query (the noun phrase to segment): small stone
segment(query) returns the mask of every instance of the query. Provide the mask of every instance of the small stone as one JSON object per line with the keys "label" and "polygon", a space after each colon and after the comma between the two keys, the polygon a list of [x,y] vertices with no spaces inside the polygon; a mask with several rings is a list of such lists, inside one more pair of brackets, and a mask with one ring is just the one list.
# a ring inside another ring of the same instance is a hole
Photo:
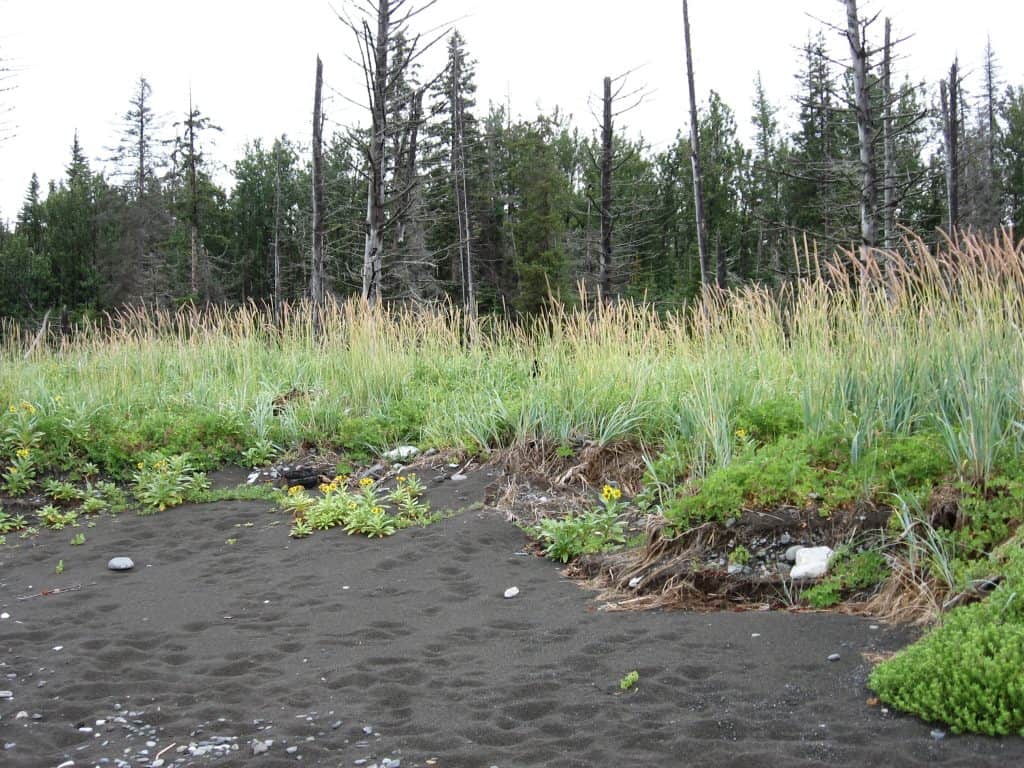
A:
{"label": "small stone", "polygon": [[56,645],[51,649],[55,652],[59,652],[62,651],[64,646],[60,645]]}
{"label": "small stone", "polygon": [[162,758],[157,758],[150,764],[150,768],[161,768],[166,764]]}
{"label": "small stone", "polygon": [[4,746],[4,750],[11,750],[15,748],[16,746],[16,742],[5,742]]}
{"label": "small stone", "polygon": [[787,532],[783,532],[779,539],[779,543],[783,545],[789,545],[792,540],[791,535]]}
{"label": "small stone", "polygon": [[272,740],[265,741],[257,740],[252,740],[251,747],[253,755],[259,755],[268,752],[273,743]]}
{"label": "small stone", "polygon": [[43,688],[47,684],[47,680],[39,680],[37,683],[37,688]]}
{"label": "small stone", "polygon": [[287,754],[292,755],[296,754],[298,751],[298,747],[296,746],[290,746],[285,749]]}
{"label": "small stone", "polygon": [[789,547],[786,551],[784,555],[785,560],[790,563],[795,563],[796,559],[796,554],[802,547],[798,545],[794,545]]}
{"label": "small stone", "polygon": [[340,728],[342,724],[342,721],[338,720],[331,724],[331,726],[330,726],[332,730],[336,730]]}
{"label": "small stone", "polygon": [[944,730],[938,729],[933,729],[930,734],[933,740],[940,740],[944,739],[946,734]]}
{"label": "small stone", "polygon": [[833,550],[825,545],[820,547],[800,547],[795,554],[795,565],[790,574],[792,579],[809,578],[817,578],[823,576],[828,572],[829,562],[833,554]]}
{"label": "small stone", "polygon": [[0,690],[0,699],[13,699],[13,692],[9,690]]}
{"label": "small stone", "polygon": [[513,586],[504,591],[503,595],[505,599],[511,599],[517,597],[520,593],[519,587]]}
{"label": "small stone", "polygon": [[742,573],[744,569],[744,565],[737,563],[732,563],[727,566],[727,571],[728,575],[737,575]]}
{"label": "small stone", "polygon": [[454,473],[456,474],[451,475],[450,480],[457,483],[462,482],[468,479],[467,475],[459,473]]}
{"label": "small stone", "polygon": [[392,462],[401,461],[405,461],[415,457],[420,453],[419,449],[414,446],[405,445],[397,447],[385,453],[384,458]]}
{"label": "small stone", "polygon": [[363,727],[362,731],[365,735],[369,735],[373,734],[374,730],[372,726],[367,726]]}
{"label": "small stone", "polygon": [[78,732],[85,734],[89,734],[93,733],[93,728],[86,726],[85,726],[77,728]]}
{"label": "small stone", "polygon": [[0,620],[6,620],[10,618],[10,614],[7,612],[2,612],[4,613],[0,613]]}
{"label": "small stone", "polygon": [[107,568],[113,571],[126,571],[134,568],[134,563],[132,559],[128,557],[114,557],[108,561]]}
{"label": "small stone", "polygon": [[635,576],[630,579],[628,583],[628,588],[634,589],[638,587],[642,580],[641,576]]}
{"label": "small stone", "polygon": [[396,759],[384,758],[380,764],[380,768],[400,768],[401,764],[401,759]]}
{"label": "small stone", "polygon": [[833,653],[828,656],[827,659],[830,662],[835,662],[840,661],[841,657],[839,653]]}
{"label": "small stone", "polygon": [[67,760],[58,765],[57,768],[72,768],[76,764],[71,760]]}
{"label": "small stone", "polygon": [[24,719],[28,719],[30,714],[25,710],[20,710],[15,716],[16,720]]}

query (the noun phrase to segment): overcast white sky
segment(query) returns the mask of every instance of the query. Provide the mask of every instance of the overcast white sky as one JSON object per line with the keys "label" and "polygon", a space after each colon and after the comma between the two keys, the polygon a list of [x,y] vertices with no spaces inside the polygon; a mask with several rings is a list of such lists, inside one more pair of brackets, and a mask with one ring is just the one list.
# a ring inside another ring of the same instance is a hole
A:
{"label": "overcast white sky", "polygon": [[[195,104],[223,128],[212,158],[230,167],[247,141],[287,134],[308,144],[315,56],[324,58],[326,84],[334,91],[326,107],[329,120],[345,125],[362,119],[361,112],[338,95],[360,96],[355,69],[344,57],[354,49],[350,34],[323,0],[0,0],[0,54],[15,71],[15,90],[0,97],[12,110],[1,117],[16,133],[0,146],[0,219],[14,219],[33,170],[44,183],[62,175],[75,129],[96,169],[116,143],[122,116],[140,74],[151,82],[155,109],[166,116],[167,133],[186,111],[190,86]],[[631,81],[652,91],[646,103],[621,120],[633,134],[641,133],[657,147],[670,143],[677,130],[686,129],[681,0],[439,0],[420,27],[455,20],[477,62],[478,102],[510,100],[513,113],[530,116],[558,105],[585,131],[593,126],[587,99],[599,91],[602,77],[636,69]],[[697,89],[703,100],[715,88],[737,112],[741,134],[746,140],[753,80],[759,69],[772,101],[791,117],[799,47],[819,25],[812,16],[843,24],[845,14],[840,0],[690,0]],[[915,34],[902,48],[901,73],[936,83],[957,54],[975,92],[983,49],[990,34],[1006,82],[1024,84],[1024,49],[1017,44],[1024,20],[1024,4],[1011,0],[862,0],[862,15],[878,12],[893,18],[896,35]],[[842,40],[830,32],[840,54]]]}

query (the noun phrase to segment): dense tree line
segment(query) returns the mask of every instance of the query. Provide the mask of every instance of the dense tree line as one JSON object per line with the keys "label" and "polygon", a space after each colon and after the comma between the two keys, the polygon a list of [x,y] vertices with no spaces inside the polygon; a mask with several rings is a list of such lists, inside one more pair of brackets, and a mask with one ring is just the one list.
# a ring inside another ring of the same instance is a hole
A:
{"label": "dense tree line", "polygon": [[[370,159],[381,167],[380,293],[386,301],[454,301],[481,312],[537,311],[553,294],[571,302],[583,290],[674,303],[701,291],[688,131],[663,148],[615,132],[610,143],[612,177],[602,187],[602,163],[610,149],[598,130],[588,135],[558,112],[525,119],[475,100],[474,63],[457,31],[447,41],[447,68],[429,79],[415,65],[388,80],[380,120],[389,127],[374,140],[369,129],[356,127],[324,137],[325,287],[339,296],[365,291],[364,263]],[[186,302],[290,302],[310,295],[312,234],[309,148],[287,136],[251,143],[232,169],[228,189],[215,182],[208,157],[216,126],[191,102],[171,128],[158,123],[151,108],[151,85],[141,78],[128,102],[109,175],[95,171],[75,135],[64,177],[45,186],[33,175],[13,227],[0,225],[0,314],[26,319],[51,311],[90,315],[131,303],[165,306]],[[752,126],[738,127],[734,111],[712,90],[699,107],[698,130],[709,245],[725,284],[789,279],[802,268],[793,251],[806,240],[825,250],[861,243],[861,163],[852,71],[833,60],[822,33],[810,36],[799,55],[797,121],[786,127],[758,78],[753,83]],[[1024,227],[1024,86],[1001,85],[995,56],[989,47],[976,93],[967,82],[955,82],[958,209],[953,222],[948,204],[950,127],[937,86],[904,81],[885,94],[873,87],[877,177],[886,179],[885,238],[907,231],[935,241],[938,230]],[[404,35],[388,39],[390,55],[399,62],[410,48]],[[884,74],[875,67],[868,73],[874,86]]]}

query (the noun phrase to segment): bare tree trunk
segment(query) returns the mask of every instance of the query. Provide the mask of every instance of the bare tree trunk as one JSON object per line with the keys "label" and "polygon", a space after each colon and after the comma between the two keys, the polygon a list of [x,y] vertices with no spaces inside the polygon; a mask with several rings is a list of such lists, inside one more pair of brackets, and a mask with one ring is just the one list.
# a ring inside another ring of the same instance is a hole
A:
{"label": "bare tree trunk", "polygon": [[727,277],[727,270],[725,254],[721,242],[721,237],[719,233],[716,237],[716,285],[721,290],[726,289]]}
{"label": "bare tree trunk", "polygon": [[691,161],[693,177],[699,258],[702,284],[707,285],[711,279],[707,240],[707,231],[704,207],[703,185],[701,171],[699,134],[696,101],[687,0],[683,0],[684,33],[689,99],[691,131]]}
{"label": "bare tree trunk", "polygon": [[462,282],[464,307],[470,317],[476,317],[477,312],[473,272],[472,249],[472,235],[467,184],[467,172],[465,152],[465,105],[460,85],[461,79],[461,56],[455,55],[452,60],[452,92],[451,96],[452,116],[452,156],[454,188],[459,235],[460,267]]}
{"label": "bare tree trunk", "polygon": [[280,181],[280,157],[275,154],[275,186],[273,252],[273,277],[274,281],[273,292],[273,308],[275,320],[280,321],[281,297],[281,272],[280,247],[281,186]]}
{"label": "bare tree trunk", "polygon": [[324,217],[323,146],[322,130],[324,121],[322,111],[322,92],[323,68],[321,59],[317,55],[313,121],[312,212],[313,223],[312,264],[310,287],[311,301],[318,307],[323,304],[325,296],[325,250]]}
{"label": "bare tree trunk", "polygon": [[953,237],[959,221],[959,175],[958,171],[959,161],[958,155],[959,121],[958,113],[959,105],[959,92],[958,63],[956,59],[951,67],[948,82],[944,80],[940,83],[940,95],[943,120],[943,133],[946,161],[947,213],[949,234]]}
{"label": "bare tree trunk", "polygon": [[876,219],[876,185],[874,155],[874,134],[868,75],[868,53],[864,41],[858,16],[856,0],[846,0],[847,18],[847,36],[850,48],[856,100],[856,117],[858,133],[861,180],[860,209],[862,249],[866,252],[877,244]]}
{"label": "bare tree trunk", "polygon": [[602,135],[601,176],[601,259],[599,277],[599,283],[602,296],[606,301],[612,297],[611,275],[613,255],[612,236],[613,222],[611,209],[612,205],[613,137],[613,124],[611,78],[605,77],[603,83],[603,112]]}
{"label": "bare tree trunk", "polygon": [[368,150],[369,174],[365,245],[362,278],[362,297],[371,304],[379,303],[382,298],[382,263],[384,240],[385,213],[384,170],[386,145],[387,117],[388,52],[390,29],[390,4],[388,0],[377,0],[377,32],[372,50],[373,64],[370,99],[371,121],[371,134]]}
{"label": "bare tree trunk", "polygon": [[893,98],[891,86],[891,20],[886,18],[885,23],[883,64],[882,69],[882,83],[884,112],[883,123],[884,159],[884,200],[883,221],[884,245],[886,249],[894,249],[896,241],[896,223],[895,218],[896,190],[895,142],[892,113]]}

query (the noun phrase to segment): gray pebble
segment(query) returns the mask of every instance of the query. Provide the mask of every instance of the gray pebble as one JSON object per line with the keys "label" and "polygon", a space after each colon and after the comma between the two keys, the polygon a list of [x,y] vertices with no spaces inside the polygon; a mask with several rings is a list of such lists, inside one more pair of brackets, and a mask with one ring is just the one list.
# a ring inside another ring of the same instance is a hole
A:
{"label": "gray pebble", "polygon": [[0,699],[13,699],[13,692],[9,690],[0,690]]}
{"label": "gray pebble", "polygon": [[935,729],[931,731],[931,737],[935,740],[940,740],[944,739],[946,734],[943,730],[939,729]]}
{"label": "gray pebble", "polygon": [[839,653],[834,653],[828,656],[828,661],[830,662],[834,662],[838,661],[842,658],[841,657]]}
{"label": "gray pebble", "polygon": [[342,721],[338,720],[331,724],[331,726],[330,726],[332,730],[336,730],[341,727],[342,723]]}
{"label": "gray pebble", "polygon": [[108,561],[107,566],[109,570],[118,571],[124,571],[134,569],[134,563],[132,559],[128,557],[114,557]]}
{"label": "gray pebble", "polygon": [[287,754],[294,754],[298,752],[298,747],[296,746],[290,746],[285,749]]}

